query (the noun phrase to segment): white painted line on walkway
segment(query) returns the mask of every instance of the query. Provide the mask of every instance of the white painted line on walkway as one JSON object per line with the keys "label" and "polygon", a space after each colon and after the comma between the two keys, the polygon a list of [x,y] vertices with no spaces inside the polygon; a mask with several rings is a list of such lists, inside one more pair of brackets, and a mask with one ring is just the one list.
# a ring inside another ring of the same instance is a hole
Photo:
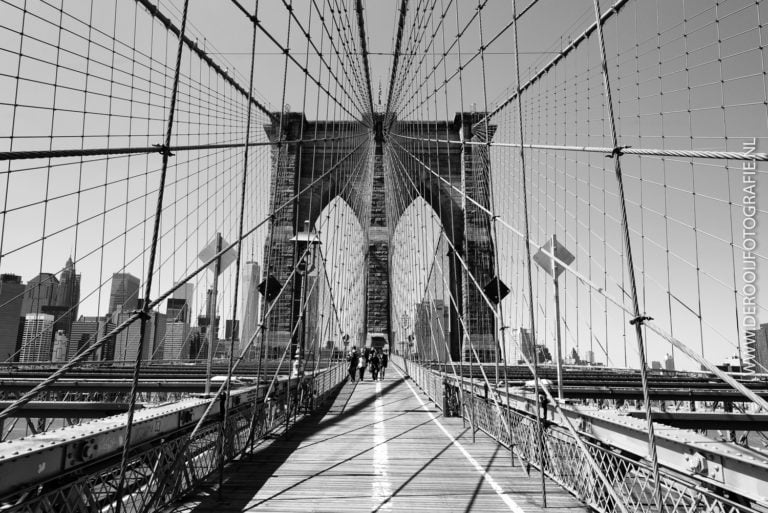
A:
{"label": "white painted line on walkway", "polygon": [[391,486],[389,478],[389,466],[386,430],[382,397],[382,386],[381,382],[376,382],[376,396],[374,404],[373,447],[373,460],[374,476],[372,484],[372,496],[374,507],[377,511],[387,510],[391,510],[391,502],[388,501],[391,497]]}
{"label": "white painted line on walkway", "polygon": [[483,478],[501,498],[511,511],[518,513],[524,513],[524,511],[510,496],[503,491],[503,489],[492,477],[472,456],[462,445],[459,441],[455,439],[439,421],[429,409],[426,404],[411,385],[397,366],[393,366],[398,372],[417,399],[433,421],[451,441],[453,445],[457,448],[474,467]]}

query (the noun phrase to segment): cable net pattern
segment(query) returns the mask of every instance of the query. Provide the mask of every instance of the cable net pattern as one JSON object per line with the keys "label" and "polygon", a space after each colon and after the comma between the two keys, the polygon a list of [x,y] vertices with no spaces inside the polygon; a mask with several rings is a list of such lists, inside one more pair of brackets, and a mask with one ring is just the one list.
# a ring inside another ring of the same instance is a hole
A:
{"label": "cable net pattern", "polygon": [[[457,411],[510,446],[515,433],[530,442],[522,456],[554,476],[558,463],[547,461],[547,448],[588,470],[602,496],[587,497],[575,481],[558,481],[597,508],[627,510],[617,493],[642,487],[635,510],[681,503],[686,511],[698,508],[659,465],[649,391],[655,378],[711,379],[745,397],[722,407],[744,411],[768,409],[768,403],[750,388],[768,369],[768,296],[758,285],[761,267],[767,268],[768,211],[757,198],[768,194],[764,172],[767,110],[765,4],[746,0],[600,1],[570,2],[556,9],[542,1],[401,0],[388,8],[395,28],[389,51],[380,51],[378,28],[367,18],[386,9],[356,0],[197,3],[141,0],[0,0],[0,362],[34,381],[27,390],[2,392],[13,403],[0,414],[0,441],[55,428],[72,421],[18,421],[19,410],[35,398],[125,401],[125,449],[109,478],[115,497],[149,479],[130,451],[136,401],[181,399],[197,388],[171,395],[141,387],[159,376],[203,386],[211,402],[203,419],[161,455],[175,474],[198,439],[210,450],[222,437],[206,423],[212,406],[243,379],[263,385],[267,397],[293,378],[297,390],[325,368],[335,371],[351,346],[374,346],[437,369],[454,379],[475,378],[486,394],[424,382],[431,392],[444,391]],[[640,385],[648,432],[647,466],[597,451],[567,423],[555,435],[538,413],[540,402],[558,404],[570,365],[625,369]],[[515,375],[533,378],[537,414],[513,419],[498,396]],[[264,434],[223,401],[220,424],[250,439]],[[111,373],[118,389],[97,393],[80,391],[72,381]],[[174,479],[152,483],[158,492],[140,507],[184,493]],[[705,509],[736,511],[742,501],[707,492]],[[300,408],[288,392],[280,395],[287,426]],[[605,465],[635,476],[609,484]],[[212,452],[204,462],[207,476],[219,462]],[[731,376],[720,369],[723,361],[745,374]],[[764,435],[744,432],[743,441],[765,440]],[[46,495],[57,505],[64,490]]]}

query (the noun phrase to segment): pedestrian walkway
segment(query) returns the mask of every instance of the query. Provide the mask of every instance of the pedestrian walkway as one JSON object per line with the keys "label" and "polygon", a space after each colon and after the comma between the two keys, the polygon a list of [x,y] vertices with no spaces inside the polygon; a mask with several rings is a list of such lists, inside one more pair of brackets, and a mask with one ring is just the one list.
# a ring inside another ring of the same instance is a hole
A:
{"label": "pedestrian walkway", "polygon": [[347,383],[327,413],[300,422],[288,437],[274,441],[249,458],[230,467],[225,477],[222,493],[215,491],[202,492],[175,508],[173,512],[222,513],[249,511],[292,512],[424,511],[455,512],[480,511],[484,512],[507,511],[523,512],[588,510],[553,482],[547,482],[548,509],[543,510],[539,474],[533,470],[529,477],[520,465],[511,466],[509,452],[479,431],[473,444],[471,430],[458,418],[445,418],[412,383],[391,366],[385,381]]}

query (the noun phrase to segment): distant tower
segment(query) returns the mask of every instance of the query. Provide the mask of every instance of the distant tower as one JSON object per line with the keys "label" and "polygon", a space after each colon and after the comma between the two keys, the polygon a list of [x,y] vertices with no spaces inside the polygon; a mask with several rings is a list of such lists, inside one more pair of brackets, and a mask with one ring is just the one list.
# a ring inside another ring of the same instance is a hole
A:
{"label": "distant tower", "polygon": [[22,306],[21,315],[25,316],[30,313],[41,313],[44,306],[55,306],[56,304],[59,281],[56,276],[50,273],[42,273],[29,281],[26,286]]}
{"label": "distant tower", "polygon": [[186,299],[171,298],[167,300],[167,308],[166,310],[168,322],[181,322],[189,324],[191,318],[189,306]]}
{"label": "distant tower", "polygon": [[[166,315],[155,311],[150,311],[145,327],[144,340],[142,351],[142,359],[146,360],[153,359],[162,359],[164,355],[163,345],[166,334]],[[137,320],[132,323],[124,330],[116,335],[115,340],[113,360],[118,361],[134,362],[139,354],[139,347],[141,322]],[[116,326],[128,320],[133,315],[127,312],[116,315]]]}
{"label": "distant tower", "polygon": [[170,298],[167,302],[165,339],[163,344],[162,353],[163,360],[175,360],[188,357],[183,352],[184,347],[188,341],[190,330],[190,321],[191,317],[190,308],[185,298]]}
{"label": "distant tower", "polygon": [[173,293],[173,299],[182,299],[186,300],[188,305],[191,307],[192,301],[194,297],[194,283],[184,283],[177,289]]}
{"label": "distant tower", "polygon": [[20,328],[20,320],[23,319],[22,309],[25,287],[20,276],[12,274],[2,274],[0,277],[0,362],[5,361],[13,355],[16,349]]}
{"label": "distant tower", "polygon": [[22,343],[19,361],[24,362],[50,361],[51,357],[51,344],[53,335],[52,331],[54,320],[52,315],[46,314],[28,313],[25,317],[24,331],[22,338]]}
{"label": "distant tower", "polygon": [[[105,337],[111,332],[115,325],[111,322],[111,316],[107,315],[103,317],[81,317],[76,321],[72,325],[67,352],[67,359],[72,359],[78,354]],[[114,345],[115,341],[114,336],[108,339],[88,360],[112,360],[114,353]]]}
{"label": "distant tower", "polygon": [[114,313],[120,307],[123,312],[128,312],[137,309],[140,289],[140,279],[128,273],[115,273],[112,277],[111,289],[109,307],[109,314]]}
{"label": "distant tower", "polygon": [[80,298],[80,288],[81,276],[76,273],[74,264],[70,256],[67,261],[64,269],[61,274],[56,299],[56,306],[64,309],[65,313],[59,323],[67,336],[71,334],[71,325],[77,317]]}

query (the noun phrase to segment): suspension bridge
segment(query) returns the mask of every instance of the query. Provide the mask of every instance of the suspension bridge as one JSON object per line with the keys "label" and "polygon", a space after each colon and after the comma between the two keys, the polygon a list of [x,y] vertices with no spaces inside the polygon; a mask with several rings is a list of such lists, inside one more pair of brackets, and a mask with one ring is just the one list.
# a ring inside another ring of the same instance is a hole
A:
{"label": "suspension bridge", "polygon": [[[393,0],[387,3],[358,0],[218,0],[0,0],[0,512],[416,511],[544,511],[765,513],[768,509],[768,285],[766,280],[768,120],[766,4],[758,0]],[[376,381],[350,354],[387,354],[389,364]]]}

